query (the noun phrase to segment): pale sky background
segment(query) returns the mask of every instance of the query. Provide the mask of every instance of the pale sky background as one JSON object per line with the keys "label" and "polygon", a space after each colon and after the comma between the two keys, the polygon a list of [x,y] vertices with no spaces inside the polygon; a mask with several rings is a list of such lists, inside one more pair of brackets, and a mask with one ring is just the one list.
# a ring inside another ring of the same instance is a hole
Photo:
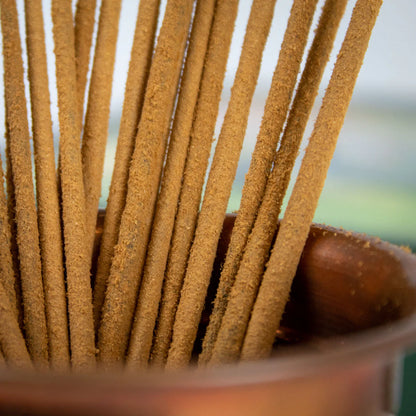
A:
{"label": "pale sky background", "polygon": [[[315,219],[318,221],[379,235],[402,243],[416,241],[416,221],[413,216],[416,211],[416,139],[415,135],[416,117],[416,0],[385,0],[375,27],[344,126]],[[277,0],[274,21],[264,53],[262,67],[238,172],[229,207],[230,211],[237,209],[242,185],[256,137],[266,96],[278,55],[292,1],[286,0]],[[114,78],[110,128],[101,204],[105,205],[110,180],[120,114],[138,3],[136,0],[124,0],[123,4]],[[251,1],[241,0],[224,87],[223,98],[216,132],[218,136],[238,60]],[[50,0],[44,2],[44,8],[53,119],[55,134],[59,137],[54,72],[53,45],[51,31]],[[342,41],[355,1],[350,1],[341,26],[332,58],[327,68],[321,88],[320,98],[328,82],[335,58]],[[4,129],[3,90],[0,90],[0,127]],[[317,18],[324,2],[319,0]],[[23,0],[18,0],[19,9],[23,10]],[[316,104],[315,115],[319,108],[320,97]],[[21,32],[24,40],[24,27],[21,23]],[[305,137],[311,132],[312,122]]]}

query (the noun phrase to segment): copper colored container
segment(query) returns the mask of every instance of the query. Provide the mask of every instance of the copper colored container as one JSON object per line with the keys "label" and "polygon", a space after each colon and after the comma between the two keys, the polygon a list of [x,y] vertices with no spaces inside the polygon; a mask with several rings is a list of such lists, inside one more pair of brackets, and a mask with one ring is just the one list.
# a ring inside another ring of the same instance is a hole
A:
{"label": "copper colored container", "polygon": [[[399,387],[394,380],[394,365],[405,347],[416,343],[416,257],[397,247],[373,238],[313,224],[301,260],[281,327],[277,335],[274,356],[267,360],[203,371],[193,368],[174,374],[155,373],[132,375],[61,376],[20,374],[5,370],[0,371],[0,414],[17,415],[119,415],[194,416],[211,415],[348,416],[381,415],[394,411],[395,390]],[[217,271],[227,242],[233,221],[233,216],[227,216],[216,265]],[[207,323],[204,317],[200,327]],[[213,282],[218,277],[214,271]]]}

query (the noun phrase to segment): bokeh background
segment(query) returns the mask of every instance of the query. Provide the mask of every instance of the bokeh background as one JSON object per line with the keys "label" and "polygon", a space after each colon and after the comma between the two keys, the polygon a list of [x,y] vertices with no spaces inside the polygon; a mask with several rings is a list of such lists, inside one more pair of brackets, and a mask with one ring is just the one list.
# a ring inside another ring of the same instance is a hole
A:
{"label": "bokeh background", "polygon": [[[409,246],[416,251],[416,38],[416,0],[386,0],[381,10],[357,84],[315,217],[315,221],[371,234],[400,245]],[[230,212],[238,209],[241,191],[260,123],[264,105],[279,51],[292,1],[288,0],[278,0],[275,11],[275,17],[262,63],[262,69],[253,103],[240,163],[229,204]],[[125,0],[123,4],[113,87],[108,145],[100,206],[105,207],[111,176],[131,46],[137,10],[138,1]],[[243,40],[251,2],[247,0],[241,0],[225,81],[216,132],[217,138],[225,112]],[[416,415],[416,356],[410,351],[405,363],[402,416]],[[343,19],[332,57],[325,74],[299,157],[300,161],[324,92],[350,17],[354,1],[350,1]],[[55,136],[59,136],[54,70],[53,45],[51,33],[50,1],[44,1],[45,19],[47,38],[52,107]],[[4,126],[4,105],[0,102],[0,126]],[[0,141],[0,150],[4,156],[4,143]],[[19,9],[23,10],[23,0],[18,0]],[[4,96],[0,86],[0,101]],[[22,39],[25,25],[21,24]],[[318,7],[319,11],[324,1],[320,1]]]}

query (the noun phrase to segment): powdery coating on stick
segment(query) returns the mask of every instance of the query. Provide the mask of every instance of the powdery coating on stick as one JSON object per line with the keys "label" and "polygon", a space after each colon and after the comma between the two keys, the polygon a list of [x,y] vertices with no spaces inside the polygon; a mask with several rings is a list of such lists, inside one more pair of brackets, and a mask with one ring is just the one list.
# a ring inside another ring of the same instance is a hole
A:
{"label": "powdery coating on stick", "polygon": [[75,22],[74,28],[75,32],[75,47],[76,69],[77,93],[78,98],[79,118],[80,127],[82,125],[83,117],[85,93],[88,72],[90,60],[90,54],[94,29],[95,22],[96,0],[78,0],[76,5]]}
{"label": "powdery coating on stick", "polygon": [[[6,124],[5,141],[6,169],[6,183],[7,205],[7,209],[10,232],[10,248],[12,256],[14,274],[15,276],[15,283],[16,303],[18,314],[18,319],[21,330],[24,330],[23,315],[23,305],[21,283],[17,243],[17,230],[15,218],[15,195],[12,174],[10,150],[10,136],[8,131],[7,122]],[[7,108],[7,103],[5,103],[5,107]]]}
{"label": "powdery coating on stick", "polygon": [[45,300],[49,341],[49,355],[51,368],[58,370],[68,370],[70,361],[69,350],[66,293],[64,278],[62,235],[60,217],[60,209],[56,176],[53,138],[46,56],[44,26],[41,0],[25,0],[26,37],[28,54],[34,147],[38,212],[43,278],[45,288]]}
{"label": "powdery coating on stick", "polygon": [[263,118],[248,172],[245,179],[240,206],[232,234],[225,261],[221,275],[213,310],[203,343],[203,350],[199,360],[201,364],[209,361],[225,310],[229,293],[233,284],[248,237],[254,223],[261,200],[263,196],[267,178],[276,152],[276,147],[284,125],[302,59],[315,9],[317,0],[295,0],[292,7],[278,61],[273,77],[271,88],[267,99]]}
{"label": "powdery coating on stick", "polygon": [[0,163],[0,185],[1,183],[0,192],[0,281],[9,300],[10,304],[14,311],[16,318],[18,318],[18,308],[15,287],[16,280],[13,265],[13,261],[11,249],[11,239],[10,226],[8,217],[7,204],[3,183],[3,170],[1,160]]}
{"label": "powdery coating on stick", "polygon": [[95,341],[92,312],[92,297],[89,272],[90,262],[85,237],[85,201],[83,183],[80,144],[80,135],[77,112],[75,68],[74,39],[71,5],[67,0],[52,0],[53,31],[54,35],[60,130],[60,179],[62,194],[62,210],[64,233],[68,299],[71,356],[72,368],[76,371],[88,371],[95,368]]}
{"label": "powdery coating on stick", "polygon": [[125,92],[124,101],[111,184],[108,198],[95,280],[93,299],[95,325],[98,327],[109,273],[115,245],[117,244],[118,234],[122,212],[124,208],[127,190],[128,172],[132,155],[146,87],[153,49],[160,0],[140,0],[138,14]]}
{"label": "powdery coating on stick", "polygon": [[47,367],[48,355],[48,345],[40,255],[38,227],[32,176],[31,156],[25,93],[23,79],[23,67],[17,11],[15,1],[11,0],[1,0],[1,22],[3,37],[4,83],[6,110],[6,120],[9,137],[11,165],[15,196],[15,211],[17,227],[17,240],[19,255],[24,312],[24,322],[27,341],[31,356],[36,366],[42,368]]}
{"label": "powdery coating on stick", "polygon": [[194,112],[198,94],[215,4],[215,0],[204,0],[197,3],[184,71],[182,77],[181,86],[168,152],[166,164],[164,170],[160,193],[159,193],[149,246],[146,257],[146,261],[135,314],[135,319],[129,346],[127,361],[128,367],[147,367],[161,295],[161,291],[180,190]]}
{"label": "powdery coating on stick", "polygon": [[[32,363],[25,344],[25,341],[21,332],[19,326],[15,312],[15,308],[10,304],[8,296],[2,283],[0,281],[0,341],[1,349],[8,365],[20,369],[32,369]],[[4,10],[2,6],[2,12]]]}
{"label": "powdery coating on stick", "polygon": [[327,0],[316,33],[288,119],[287,123],[275,161],[273,170],[268,179],[264,196],[252,231],[249,237],[229,298],[227,306],[216,341],[210,364],[216,365],[238,360],[250,314],[269,253],[270,247],[277,228],[277,222],[281,207],[305,128],[317,93],[324,69],[329,57],[338,26],[344,11],[347,0]]}
{"label": "powdery coating on stick", "polygon": [[206,295],[229,197],[236,171],[245,133],[252,98],[256,85],[261,62],[263,49],[267,39],[274,9],[274,1],[255,0],[252,6],[240,59],[229,103],[216,148],[212,165],[209,175],[201,210],[198,219],[195,236],[191,250],[175,320],[171,345],[167,362],[167,368],[176,368],[188,364],[192,351]]}
{"label": "powdery coating on stick", "polygon": [[121,5],[121,0],[103,0],[101,5],[98,32],[93,66],[89,90],[88,102],[85,121],[81,152],[82,156],[85,198],[86,202],[86,242],[88,252],[91,258],[95,236],[96,222],[99,200],[101,193],[101,186],[108,129],[114,65],[117,39],[118,35],[118,27]]}
{"label": "powdery coating on stick", "polygon": [[95,236],[96,220],[99,200],[101,193],[101,185],[108,129],[108,125],[116,46],[118,33],[118,25],[121,6],[121,0],[104,0],[101,4],[95,52],[90,84],[81,151],[82,156],[84,180],[84,187],[86,202],[86,239],[90,257],[92,257],[92,253]]}
{"label": "powdery coating on stick", "polygon": [[372,29],[376,20],[382,0],[358,0],[355,6],[347,33],[339,54],[317,119],[287,208],[255,303],[242,350],[242,360],[250,360],[268,357],[270,353],[275,336],[289,293],[292,281],[309,229],[326,176],[353,90],[368,44]]}
{"label": "powdery coating on stick", "polygon": [[105,366],[116,365],[123,360],[127,346],[142,269],[149,237],[155,202],[159,184],[169,127],[172,114],[188,31],[191,20],[193,1],[170,0],[167,4],[165,14],[149,76],[140,124],[139,125],[135,148],[130,166],[126,204],[121,220],[118,244],[115,248],[102,314],[102,319],[99,331],[99,343],[100,359]]}
{"label": "powdery coating on stick", "polygon": [[194,233],[200,202],[216,121],[226,67],[238,5],[238,1],[217,0],[208,47],[195,114],[195,119],[192,126],[190,141],[177,213],[175,221],[165,278],[163,292],[152,354],[152,363],[159,365],[165,364],[170,344],[173,324],[190,248]]}

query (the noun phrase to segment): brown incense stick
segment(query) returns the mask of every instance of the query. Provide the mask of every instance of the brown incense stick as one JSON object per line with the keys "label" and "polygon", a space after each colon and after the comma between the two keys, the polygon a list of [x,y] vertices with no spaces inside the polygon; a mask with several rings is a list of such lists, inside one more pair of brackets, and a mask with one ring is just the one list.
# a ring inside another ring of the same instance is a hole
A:
{"label": "brown incense stick", "polygon": [[324,182],[354,87],[368,44],[372,29],[376,20],[382,0],[358,0],[355,6],[347,33],[336,62],[330,82],[327,90],[306,151],[294,189],[287,208],[255,303],[242,350],[242,360],[251,360],[265,357],[269,355],[289,293],[292,280],[302,251]]}
{"label": "brown incense stick", "polygon": [[[25,341],[20,330],[15,312],[15,308],[10,304],[8,296],[2,282],[0,282],[0,341],[1,349],[7,362],[7,364],[15,368],[24,369],[32,369],[32,363],[25,344]],[[6,10],[2,7],[2,13]],[[2,6],[5,5],[2,1]]]}
{"label": "brown incense stick", "polygon": [[203,343],[203,350],[198,361],[202,364],[209,360],[226,306],[229,292],[232,286],[247,239],[252,227],[265,189],[267,174],[270,170],[273,159],[275,155],[277,143],[284,125],[302,59],[317,1],[313,0],[295,0],[293,4],[268,98],[265,106],[264,115],[249,169],[246,177],[239,209],[221,276],[212,314]]}
{"label": "brown incense stick", "polygon": [[103,0],[101,4],[100,15],[94,60],[90,84],[87,108],[81,149],[83,166],[84,188],[86,203],[86,240],[88,255],[92,256],[99,200],[101,193],[101,186],[107,137],[114,65],[117,39],[118,35],[118,27],[121,5],[121,0]]}
{"label": "brown incense stick", "polygon": [[36,183],[39,227],[43,276],[45,288],[45,298],[49,343],[50,362],[53,369],[65,370],[69,368],[69,348],[66,295],[63,265],[63,250],[58,191],[56,178],[54,150],[46,56],[44,26],[41,0],[25,0],[26,33],[29,67],[29,74],[33,128],[33,134],[36,174]]}
{"label": "brown incense stick", "polygon": [[189,362],[205,298],[228,201],[236,171],[245,133],[251,101],[256,85],[263,52],[273,15],[275,1],[254,0],[251,10],[239,64],[231,94],[230,100],[216,148],[214,157],[207,184],[188,264],[174,325],[172,340],[167,362],[167,368],[173,368],[183,366]]}
{"label": "brown incense stick", "polygon": [[26,102],[23,78],[23,68],[17,11],[15,1],[11,0],[1,0],[1,22],[3,37],[4,79],[7,130],[9,135],[11,165],[15,196],[15,210],[17,226],[17,241],[18,245],[23,299],[24,303],[24,320],[26,335],[30,353],[37,367],[47,367],[48,353],[48,345],[40,255],[36,208],[33,185]]}
{"label": "brown incense stick", "polygon": [[1,160],[0,163],[0,179],[1,183],[0,192],[0,281],[9,300],[11,306],[17,319],[19,317],[15,286],[16,280],[13,265],[13,261],[11,249],[11,237],[10,226],[8,218],[8,211],[6,197],[3,184],[3,170]]}
{"label": "brown incense stick", "polygon": [[238,1],[217,0],[201,84],[192,129],[177,213],[175,221],[164,284],[163,293],[152,354],[152,363],[159,365],[163,365],[167,357],[176,309],[190,247],[193,237],[201,196],[206,171],[213,137],[226,67],[238,5]]}
{"label": "brown incense stick", "polygon": [[162,286],[175,216],[182,181],[182,177],[187,153],[195,106],[197,99],[215,4],[215,0],[205,0],[197,2],[186,62],[181,83],[181,88],[177,106],[161,188],[158,198],[150,242],[148,248],[146,262],[137,304],[133,329],[130,340],[127,364],[130,367],[143,367],[147,365],[153,337],[153,332],[158,312]]}
{"label": "brown incense stick", "polygon": [[65,0],[53,0],[52,5],[53,33],[54,33],[60,130],[60,180],[62,192],[62,210],[64,233],[67,281],[71,355],[72,368],[77,371],[87,371],[95,368],[95,357],[94,332],[92,312],[92,298],[89,273],[90,263],[85,238],[85,201],[83,183],[80,144],[80,134],[77,116],[76,86],[75,69],[74,37],[71,4]]}
{"label": "brown incense stick", "polygon": [[76,6],[74,33],[75,39],[76,74],[79,115],[79,119],[80,125],[82,125],[84,106],[85,92],[87,81],[87,77],[90,60],[90,54],[93,36],[95,22],[96,0],[78,0]]}
{"label": "brown incense stick", "polygon": [[346,6],[347,0],[327,0],[323,9],[318,26],[288,119],[278,152],[277,152],[273,170],[268,179],[264,196],[252,231],[249,237],[229,298],[226,311],[225,310],[210,362],[215,365],[234,361],[238,359],[251,311],[271,245],[277,228],[277,220],[302,138],[319,86],[324,70],[330,54],[337,31],[338,26]]}
{"label": "brown incense stick", "polygon": [[10,136],[8,130],[7,124],[6,122],[5,143],[6,167],[6,172],[5,176],[6,182],[7,206],[7,210],[10,233],[10,247],[12,258],[14,275],[15,277],[15,285],[14,285],[16,296],[16,303],[18,315],[18,319],[21,330],[24,330],[23,313],[23,307],[22,292],[19,261],[18,259],[17,236],[17,230],[15,218],[15,196],[11,165],[10,146]]}
{"label": "brown incense stick", "polygon": [[188,31],[192,15],[193,1],[170,0],[167,4],[164,18],[150,72],[134,151],[129,172],[128,189],[125,208],[122,216],[118,243],[115,249],[103,308],[101,325],[99,331],[99,346],[100,358],[103,363],[109,365],[115,364],[123,360],[126,349],[136,301],[136,296],[145,256],[159,183],[170,121],[172,114]]}
{"label": "brown incense stick", "polygon": [[134,147],[134,142],[137,132],[137,128],[140,117],[151,60],[155,35],[160,0],[144,0],[140,1],[128,75],[126,85],[124,101],[112,178],[107,204],[96,274],[95,280],[93,306],[94,304],[94,319],[97,328],[99,321],[105,293],[106,284],[110,269],[114,250],[117,240],[121,217],[124,207],[127,189],[128,170]]}

